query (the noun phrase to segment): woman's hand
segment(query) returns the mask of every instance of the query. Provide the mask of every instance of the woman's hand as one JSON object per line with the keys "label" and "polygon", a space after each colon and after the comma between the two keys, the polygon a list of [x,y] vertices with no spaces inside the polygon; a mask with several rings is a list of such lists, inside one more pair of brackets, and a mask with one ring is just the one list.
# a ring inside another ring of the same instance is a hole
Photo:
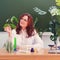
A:
{"label": "woman's hand", "polygon": [[11,28],[12,27],[8,26],[4,28],[4,31],[8,32],[9,36],[11,35]]}

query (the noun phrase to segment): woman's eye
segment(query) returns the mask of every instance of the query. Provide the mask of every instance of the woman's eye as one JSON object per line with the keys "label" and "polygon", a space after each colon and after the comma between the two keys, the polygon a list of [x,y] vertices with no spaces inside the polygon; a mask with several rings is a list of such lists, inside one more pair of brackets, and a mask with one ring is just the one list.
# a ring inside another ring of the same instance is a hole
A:
{"label": "woman's eye", "polygon": [[27,22],[27,20],[25,19],[21,19],[23,20]]}
{"label": "woman's eye", "polygon": [[27,20],[22,18],[20,19],[23,20],[27,22]]}
{"label": "woman's eye", "polygon": [[25,18],[24,21],[27,21]]}

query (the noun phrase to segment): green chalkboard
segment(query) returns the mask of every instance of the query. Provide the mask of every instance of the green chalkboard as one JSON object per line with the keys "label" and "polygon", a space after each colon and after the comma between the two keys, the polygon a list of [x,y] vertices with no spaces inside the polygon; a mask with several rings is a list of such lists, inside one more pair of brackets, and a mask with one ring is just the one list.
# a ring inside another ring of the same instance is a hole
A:
{"label": "green chalkboard", "polygon": [[[37,17],[39,21],[38,22],[37,27],[38,25],[42,28],[47,28],[48,26],[48,24],[51,19],[51,18],[48,12],[48,8],[53,5],[55,5],[55,0],[0,0],[0,31],[3,31],[3,25],[5,24],[6,20],[7,19],[11,17],[12,16],[16,16],[18,19],[21,14],[26,12],[31,14],[33,17],[35,21],[36,16]],[[45,15],[40,15],[32,9],[35,7],[37,7],[42,10],[47,12],[47,14]]]}

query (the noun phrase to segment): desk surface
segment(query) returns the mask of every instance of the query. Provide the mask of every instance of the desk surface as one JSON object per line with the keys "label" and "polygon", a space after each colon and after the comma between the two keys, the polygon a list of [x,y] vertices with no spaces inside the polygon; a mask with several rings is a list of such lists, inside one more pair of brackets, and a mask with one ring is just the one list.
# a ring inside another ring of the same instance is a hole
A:
{"label": "desk surface", "polygon": [[17,60],[21,60],[19,59],[24,60],[41,60],[39,59],[46,60],[58,60],[59,59],[60,60],[60,54],[50,54],[48,53],[48,49],[41,49],[40,52],[42,53],[9,53],[4,49],[0,49],[0,60],[12,60],[10,59]]}

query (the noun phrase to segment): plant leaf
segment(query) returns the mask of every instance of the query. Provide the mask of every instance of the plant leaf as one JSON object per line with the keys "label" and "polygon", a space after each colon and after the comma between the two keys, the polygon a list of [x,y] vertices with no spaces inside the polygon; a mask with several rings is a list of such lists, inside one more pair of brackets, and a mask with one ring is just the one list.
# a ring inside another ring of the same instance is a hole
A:
{"label": "plant leaf", "polygon": [[7,23],[5,24],[4,24],[3,28],[4,28],[10,25]]}
{"label": "plant leaf", "polygon": [[18,19],[14,16],[11,17],[11,21],[13,24],[14,20],[17,24],[18,23]]}
{"label": "plant leaf", "polygon": [[17,26],[11,23],[10,24],[11,28],[13,29],[17,28],[15,27]]}

